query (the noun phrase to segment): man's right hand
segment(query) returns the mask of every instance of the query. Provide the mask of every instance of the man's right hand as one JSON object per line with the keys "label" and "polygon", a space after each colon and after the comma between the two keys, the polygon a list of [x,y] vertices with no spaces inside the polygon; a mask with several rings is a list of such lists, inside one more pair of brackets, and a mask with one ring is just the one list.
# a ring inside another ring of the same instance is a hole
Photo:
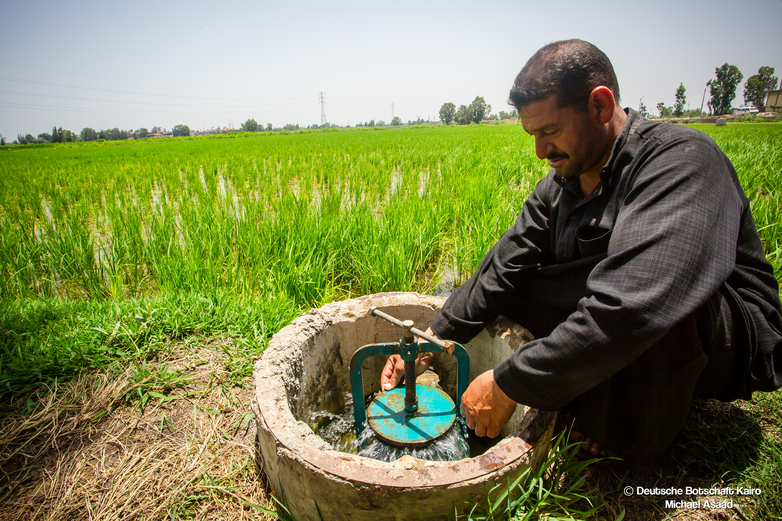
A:
{"label": "man's right hand", "polygon": [[[404,377],[404,362],[400,355],[391,355],[388,360],[381,374],[381,390],[385,391],[393,389],[403,381]],[[421,353],[416,360],[416,374],[417,376],[425,372],[431,364],[434,357],[434,353]],[[425,333],[437,338],[429,327]]]}

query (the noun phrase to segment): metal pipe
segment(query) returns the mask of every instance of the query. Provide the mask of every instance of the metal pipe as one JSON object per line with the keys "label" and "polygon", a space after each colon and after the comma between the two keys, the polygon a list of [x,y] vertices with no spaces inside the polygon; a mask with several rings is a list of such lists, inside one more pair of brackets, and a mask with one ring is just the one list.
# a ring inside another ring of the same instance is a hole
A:
{"label": "metal pipe", "polygon": [[[414,327],[412,327],[408,330],[416,336],[425,340],[439,347],[448,354],[452,354],[454,349],[454,344],[434,337]],[[369,311],[370,315],[379,317],[401,328],[406,328],[406,325],[401,321],[379,310],[376,306],[372,306]]]}
{"label": "metal pipe", "polygon": [[417,411],[416,380],[416,370],[415,361],[405,361],[404,365],[405,381],[405,411],[409,414],[413,414]]}

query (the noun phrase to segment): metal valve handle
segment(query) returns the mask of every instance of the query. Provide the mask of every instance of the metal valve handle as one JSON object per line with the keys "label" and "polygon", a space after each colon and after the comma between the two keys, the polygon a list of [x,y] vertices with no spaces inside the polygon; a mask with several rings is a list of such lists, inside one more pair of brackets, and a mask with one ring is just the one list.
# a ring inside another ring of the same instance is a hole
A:
{"label": "metal valve handle", "polygon": [[[351,358],[350,365],[355,423],[358,438],[361,437],[368,416],[364,405],[363,382],[361,374],[361,366],[364,360],[371,356],[399,354],[405,363],[405,396],[404,413],[410,418],[419,414],[416,392],[415,363],[419,354],[429,352],[444,352],[454,355],[457,360],[457,384],[456,403],[461,403],[461,397],[466,390],[469,377],[469,357],[464,347],[457,343],[440,340],[414,327],[414,322],[410,320],[401,321],[379,310],[374,305],[369,311],[370,315],[383,319],[403,329],[404,333],[399,342],[393,343],[371,344],[358,349]],[[460,407],[455,407],[455,415],[461,415]],[[418,343],[416,336],[426,341]]]}
{"label": "metal valve handle", "polygon": [[434,337],[412,326],[413,326],[413,321],[407,320],[403,322],[379,310],[376,306],[372,306],[369,311],[370,316],[376,316],[385,320],[404,329],[406,333],[405,338],[410,334],[414,335],[440,347],[443,351],[452,355],[455,344],[452,342],[442,340]]}

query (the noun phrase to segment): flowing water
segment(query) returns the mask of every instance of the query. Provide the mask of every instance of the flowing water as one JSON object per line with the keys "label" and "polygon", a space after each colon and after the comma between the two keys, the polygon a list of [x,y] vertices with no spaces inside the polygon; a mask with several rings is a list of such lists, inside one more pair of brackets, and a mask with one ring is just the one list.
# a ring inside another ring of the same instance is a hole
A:
{"label": "flowing water", "polygon": [[445,435],[427,444],[408,447],[401,447],[388,444],[377,438],[373,430],[367,424],[361,437],[357,442],[359,455],[386,462],[393,462],[405,455],[409,455],[418,459],[430,461],[456,461],[469,457],[469,448],[467,440],[466,422],[461,417],[457,417],[455,424]]}
{"label": "flowing water", "polygon": [[[345,405],[337,414],[326,411],[318,411],[311,416],[310,427],[335,450],[367,457],[386,462],[393,462],[405,455],[409,455],[418,459],[430,461],[455,461],[469,457],[470,453],[467,437],[466,422],[459,416],[452,428],[443,436],[427,444],[410,447],[400,447],[388,444],[378,438],[366,422],[361,438],[356,440],[352,395],[348,392],[345,397]],[[369,396],[369,402],[375,396]]]}

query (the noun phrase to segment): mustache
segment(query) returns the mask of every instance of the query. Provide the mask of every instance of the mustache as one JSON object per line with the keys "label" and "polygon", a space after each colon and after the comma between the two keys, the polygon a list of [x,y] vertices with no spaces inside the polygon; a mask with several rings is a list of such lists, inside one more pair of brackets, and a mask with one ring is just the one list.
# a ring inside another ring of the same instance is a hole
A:
{"label": "mustache", "polygon": [[570,157],[566,154],[567,153],[562,152],[554,152],[545,157],[547,160],[551,160],[566,159]]}

